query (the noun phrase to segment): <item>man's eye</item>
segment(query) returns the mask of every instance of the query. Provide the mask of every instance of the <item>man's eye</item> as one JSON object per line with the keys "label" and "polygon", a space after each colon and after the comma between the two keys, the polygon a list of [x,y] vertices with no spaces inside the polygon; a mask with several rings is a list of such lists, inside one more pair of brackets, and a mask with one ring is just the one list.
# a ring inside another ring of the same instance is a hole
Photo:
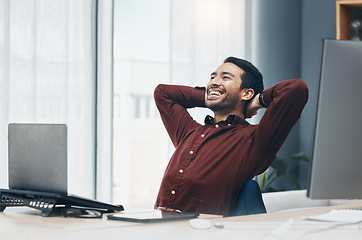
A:
{"label": "man's eye", "polygon": [[226,76],[222,77],[225,79],[232,79],[230,77]]}

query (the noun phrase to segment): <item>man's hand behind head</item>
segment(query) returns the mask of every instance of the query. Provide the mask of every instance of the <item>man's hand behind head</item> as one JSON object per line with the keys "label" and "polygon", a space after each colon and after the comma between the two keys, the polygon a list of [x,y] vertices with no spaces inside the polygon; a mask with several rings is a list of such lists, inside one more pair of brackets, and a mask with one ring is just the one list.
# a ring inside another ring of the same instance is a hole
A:
{"label": "man's hand behind head", "polygon": [[260,105],[259,98],[260,93],[259,93],[250,100],[247,104],[245,110],[245,119],[248,118],[250,118],[256,115],[258,110],[263,107]]}

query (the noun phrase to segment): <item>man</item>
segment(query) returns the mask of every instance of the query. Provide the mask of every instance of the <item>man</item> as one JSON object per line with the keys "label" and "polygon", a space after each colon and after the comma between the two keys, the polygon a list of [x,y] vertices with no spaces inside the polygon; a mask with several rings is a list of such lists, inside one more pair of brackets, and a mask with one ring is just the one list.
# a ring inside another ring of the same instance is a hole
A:
{"label": "man", "polygon": [[[263,91],[262,74],[251,64],[246,60],[230,57],[212,73],[206,88],[194,88],[186,86],[160,85],[155,89],[154,97],[163,122],[176,149],[165,171],[156,202],[155,207],[179,210],[187,212],[195,212],[228,216],[244,183],[267,169],[275,159],[278,151],[298,119],[308,99],[308,90],[306,85],[300,78],[281,82]],[[214,111],[214,117],[209,116],[205,117],[205,125],[200,124],[193,120],[186,108],[206,107]],[[244,119],[254,116],[261,107],[268,108],[258,125],[251,125]]]}

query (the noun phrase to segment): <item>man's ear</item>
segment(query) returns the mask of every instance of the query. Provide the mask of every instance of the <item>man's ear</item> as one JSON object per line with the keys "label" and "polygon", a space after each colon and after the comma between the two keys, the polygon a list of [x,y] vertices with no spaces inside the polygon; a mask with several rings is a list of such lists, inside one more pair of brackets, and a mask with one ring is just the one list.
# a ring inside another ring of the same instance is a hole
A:
{"label": "man's ear", "polygon": [[243,89],[242,90],[242,100],[248,101],[249,100],[253,98],[254,94],[254,90],[250,88],[245,88]]}

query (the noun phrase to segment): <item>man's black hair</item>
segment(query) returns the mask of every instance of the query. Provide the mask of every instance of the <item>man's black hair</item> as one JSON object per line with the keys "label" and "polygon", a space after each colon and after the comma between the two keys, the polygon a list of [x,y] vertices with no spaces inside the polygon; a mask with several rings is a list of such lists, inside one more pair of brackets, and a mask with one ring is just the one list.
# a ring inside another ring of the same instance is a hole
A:
{"label": "man's black hair", "polygon": [[255,95],[262,92],[264,89],[263,81],[263,77],[261,73],[259,71],[253,64],[246,60],[233,57],[229,57],[224,60],[224,63],[232,63],[236,65],[244,71],[244,72],[241,77],[242,80],[241,89],[246,88],[251,88],[255,91],[254,92]]}

